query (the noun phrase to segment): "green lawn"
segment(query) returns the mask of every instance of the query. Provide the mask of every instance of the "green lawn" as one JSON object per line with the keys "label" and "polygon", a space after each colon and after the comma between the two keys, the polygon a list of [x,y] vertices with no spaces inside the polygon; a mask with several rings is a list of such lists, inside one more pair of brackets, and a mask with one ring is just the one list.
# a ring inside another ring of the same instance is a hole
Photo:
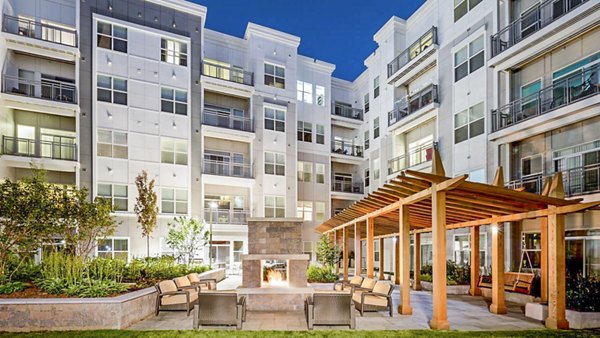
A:
{"label": "green lawn", "polygon": [[357,331],[353,330],[335,331],[214,331],[138,331],[116,330],[104,330],[100,331],[47,332],[33,333],[0,333],[0,337],[24,337],[65,338],[70,337],[87,338],[98,337],[102,338],[141,337],[157,338],[176,337],[209,337],[213,338],[246,337],[283,337],[287,338],[302,337],[350,337],[354,338],[363,337],[367,338],[382,337],[459,337],[463,338],[472,337],[534,337],[538,338],[545,337],[600,337],[600,331],[585,330],[581,331],[528,330],[522,331],[444,331],[417,330],[395,331]]}

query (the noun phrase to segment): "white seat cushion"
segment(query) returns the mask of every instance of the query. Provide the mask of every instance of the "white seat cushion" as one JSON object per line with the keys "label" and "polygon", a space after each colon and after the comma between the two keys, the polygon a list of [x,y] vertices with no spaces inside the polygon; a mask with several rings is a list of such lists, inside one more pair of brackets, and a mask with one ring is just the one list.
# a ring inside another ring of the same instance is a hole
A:
{"label": "white seat cushion", "polygon": [[[167,305],[186,304],[186,295],[184,294],[179,294],[177,295],[171,295],[163,296],[161,302],[162,305]],[[195,302],[198,298],[198,294],[196,291],[192,290],[187,290],[190,296],[190,303],[191,303]]]}

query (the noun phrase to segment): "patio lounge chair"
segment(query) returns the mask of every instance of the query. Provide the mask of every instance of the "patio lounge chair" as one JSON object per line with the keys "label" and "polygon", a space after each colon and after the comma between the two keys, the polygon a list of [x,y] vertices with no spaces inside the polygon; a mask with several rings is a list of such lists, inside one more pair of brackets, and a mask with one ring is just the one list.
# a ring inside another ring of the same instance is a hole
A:
{"label": "patio lounge chair", "polygon": [[339,281],[334,283],[333,289],[337,291],[345,290],[349,288],[352,289],[355,287],[360,287],[363,280],[363,276],[358,275],[356,276],[355,276],[348,282],[343,281]]}
{"label": "patio lounge chair", "polygon": [[198,291],[194,288],[188,288],[181,291],[173,280],[165,280],[154,285],[158,293],[157,295],[156,302],[155,315],[158,315],[159,311],[187,311],[187,315],[189,316],[191,310],[198,299]]}
{"label": "patio lounge chair", "polygon": [[377,281],[372,291],[354,292],[352,298],[356,309],[359,310],[362,317],[365,311],[371,312],[372,311],[388,310],[391,318],[393,316],[392,301],[391,295],[394,287],[392,284],[382,281]]}
{"label": "patio lounge chair", "polygon": [[312,330],[314,325],[348,325],[351,329],[355,329],[355,309],[353,308],[351,292],[347,291],[325,291],[321,292],[316,292],[311,296],[307,297],[305,301],[305,313],[308,329]]}
{"label": "patio lounge chair", "polygon": [[186,276],[189,280],[192,285],[199,285],[201,291],[210,290],[216,290],[216,286],[217,282],[216,279],[201,279],[198,273],[191,273]]}
{"label": "patio lounge chair", "polygon": [[377,281],[375,279],[371,278],[364,278],[361,283],[360,286],[353,287],[353,293],[360,292],[365,292],[372,291],[375,286]]}
{"label": "patio lounge chair", "polygon": [[235,292],[203,292],[199,294],[199,303],[194,307],[195,311],[193,321],[193,325],[194,329],[198,329],[200,325],[235,325],[238,330],[242,329],[242,324],[246,319],[246,297],[239,298]]}

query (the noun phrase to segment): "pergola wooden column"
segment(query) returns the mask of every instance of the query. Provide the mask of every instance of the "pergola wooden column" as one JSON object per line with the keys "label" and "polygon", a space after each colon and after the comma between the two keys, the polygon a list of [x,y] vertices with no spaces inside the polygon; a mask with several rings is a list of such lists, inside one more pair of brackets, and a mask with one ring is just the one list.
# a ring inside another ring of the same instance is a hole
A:
{"label": "pergola wooden column", "polygon": [[[367,242],[366,264],[368,277],[373,277],[374,264],[373,243],[376,238],[399,237],[401,300],[400,314],[411,314],[408,277],[410,250],[410,240],[407,234],[415,234],[414,266],[415,288],[419,284],[420,262],[420,233],[431,232],[433,243],[433,312],[430,326],[435,329],[448,329],[446,289],[446,229],[471,228],[472,257],[478,256],[479,225],[492,225],[493,249],[492,259],[495,270],[492,276],[495,296],[490,311],[504,313],[504,293],[501,276],[504,272],[502,225],[509,222],[518,222],[526,219],[547,218],[548,246],[542,249],[547,255],[549,316],[545,326],[552,328],[569,327],[565,317],[565,263],[564,215],[599,206],[600,202],[583,203],[579,200],[565,200],[562,191],[562,178],[559,174],[553,179],[547,195],[539,195],[527,192],[508,189],[502,186],[502,169],[497,170],[495,185],[467,181],[467,174],[452,178],[446,177],[438,151],[434,150],[432,174],[406,170],[389,182],[316,228],[320,233],[330,233],[346,229],[352,232],[357,244],[363,237]],[[477,294],[476,279],[478,264],[474,264],[471,289],[473,294]],[[359,232],[358,222],[366,223],[366,232]]]}

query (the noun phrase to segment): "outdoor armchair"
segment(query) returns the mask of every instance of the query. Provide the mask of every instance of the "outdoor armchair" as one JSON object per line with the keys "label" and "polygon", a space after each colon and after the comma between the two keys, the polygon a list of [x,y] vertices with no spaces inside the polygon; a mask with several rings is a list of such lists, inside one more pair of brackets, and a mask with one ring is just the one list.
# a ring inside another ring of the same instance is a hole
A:
{"label": "outdoor armchair", "polygon": [[352,294],[348,291],[323,291],[316,292],[311,296],[307,297],[305,301],[305,313],[308,329],[312,330],[315,325],[348,325],[351,329],[355,329],[355,310],[352,301]]}
{"label": "outdoor armchair", "polygon": [[347,281],[341,281],[335,282],[333,287],[335,291],[339,291],[348,289],[348,288],[352,290],[355,287],[360,287],[363,280],[363,277],[359,275],[353,277],[350,281],[346,282]]}
{"label": "outdoor armchair", "polygon": [[155,287],[157,291],[156,305],[155,310],[155,315],[158,315],[159,311],[187,311],[187,315],[189,316],[191,310],[198,299],[198,292],[194,289],[179,290],[174,281],[170,280],[166,280],[155,284]]}
{"label": "outdoor armchair", "polygon": [[200,325],[235,325],[238,330],[242,329],[242,324],[246,319],[246,297],[239,298],[235,292],[203,292],[199,294],[199,302],[195,307],[195,311],[193,321],[193,325],[194,329],[198,329]]}
{"label": "outdoor armchair", "polygon": [[360,311],[362,317],[365,311],[373,311],[388,310],[391,318],[393,315],[392,300],[391,296],[394,288],[392,284],[382,281],[377,281],[372,291],[356,292],[354,293],[352,298],[356,309]]}
{"label": "outdoor armchair", "polygon": [[364,278],[360,284],[361,285],[353,287],[353,293],[358,292],[372,291],[375,286],[377,282],[378,281],[372,278]]}
{"label": "outdoor armchair", "polygon": [[186,276],[189,280],[192,285],[199,285],[201,291],[210,290],[216,290],[216,286],[217,282],[216,279],[201,279],[198,273],[191,273]]}
{"label": "outdoor armchair", "polygon": [[194,290],[198,292],[200,291],[200,288],[198,284],[192,284],[186,275],[183,277],[178,277],[173,279],[179,291],[180,290]]}

